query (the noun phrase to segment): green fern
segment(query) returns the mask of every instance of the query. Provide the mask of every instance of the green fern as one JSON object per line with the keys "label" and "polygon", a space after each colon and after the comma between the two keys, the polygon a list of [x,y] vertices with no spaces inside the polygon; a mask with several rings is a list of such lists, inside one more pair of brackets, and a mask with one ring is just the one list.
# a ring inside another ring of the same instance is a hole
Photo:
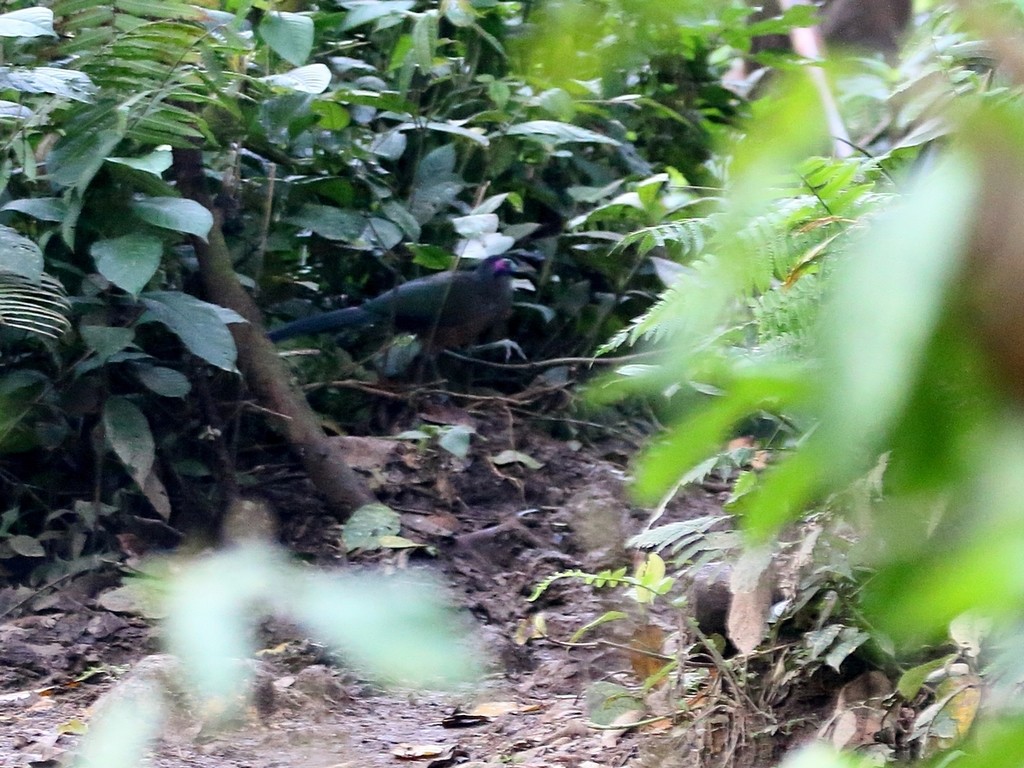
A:
{"label": "green fern", "polygon": [[213,139],[212,134],[201,114],[188,105],[215,103],[232,107],[219,97],[227,88],[226,84],[213,83],[204,63],[213,52],[226,48],[226,43],[203,26],[204,10],[180,1],[118,0],[112,4],[97,5],[76,0],[56,3],[57,26],[67,37],[61,51],[70,57],[74,67],[89,77],[99,92],[99,99],[114,99],[125,120],[125,137],[144,145],[192,146],[199,139]]}
{"label": "green fern", "polygon": [[37,281],[12,272],[0,272],[0,326],[18,329],[37,335],[57,339],[70,329],[69,315],[71,307],[62,284],[55,278],[44,273]]}

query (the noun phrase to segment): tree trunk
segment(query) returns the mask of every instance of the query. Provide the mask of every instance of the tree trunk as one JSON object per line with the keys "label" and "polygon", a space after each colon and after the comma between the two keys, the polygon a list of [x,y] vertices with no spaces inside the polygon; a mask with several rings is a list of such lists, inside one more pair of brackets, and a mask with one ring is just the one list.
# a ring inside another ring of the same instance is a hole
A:
{"label": "tree trunk", "polygon": [[252,298],[241,286],[236,276],[222,230],[222,213],[214,204],[206,188],[200,149],[175,149],[173,153],[175,177],[182,196],[200,203],[214,214],[214,222],[207,241],[193,238],[206,298],[212,302],[235,311],[249,322],[230,325],[238,351],[238,365],[249,387],[283,432],[313,483],[339,518],[344,519],[354,510],[375,500],[363,482],[346,463],[338,446],[323,433],[319,420],[310,408],[303,395],[292,386],[289,373],[266,335],[261,315]]}

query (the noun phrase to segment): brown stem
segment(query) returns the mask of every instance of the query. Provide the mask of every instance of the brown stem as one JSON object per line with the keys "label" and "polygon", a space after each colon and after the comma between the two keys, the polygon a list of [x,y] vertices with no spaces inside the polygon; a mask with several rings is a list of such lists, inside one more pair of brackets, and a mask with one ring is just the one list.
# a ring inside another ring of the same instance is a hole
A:
{"label": "brown stem", "polygon": [[200,149],[174,149],[174,171],[182,197],[196,201],[211,211],[215,219],[207,241],[197,238],[193,240],[205,293],[210,301],[235,311],[249,322],[230,325],[238,351],[238,365],[245,380],[261,405],[268,411],[301,461],[310,479],[338,517],[345,518],[355,509],[375,500],[362,481],[346,463],[339,446],[323,433],[319,420],[309,407],[304,397],[292,387],[288,372],[265,333],[261,315],[250,295],[244,290],[237,279],[221,227],[222,214],[214,205],[205,185]]}

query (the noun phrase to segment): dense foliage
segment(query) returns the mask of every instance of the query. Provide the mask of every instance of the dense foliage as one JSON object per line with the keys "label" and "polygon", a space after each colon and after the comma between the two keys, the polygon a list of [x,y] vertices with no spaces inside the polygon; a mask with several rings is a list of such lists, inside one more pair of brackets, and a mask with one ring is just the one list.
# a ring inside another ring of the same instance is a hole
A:
{"label": "dense foliage", "polygon": [[[172,0],[100,4],[63,0],[38,6],[13,3],[0,18],[0,130],[4,139],[0,162],[0,557],[5,571],[40,581],[90,566],[123,530],[160,534],[213,521],[227,479],[236,484],[255,462],[236,451],[266,429],[247,403],[230,326],[243,318],[203,299],[195,245],[216,234],[226,236],[238,278],[273,318],[290,318],[383,290],[399,278],[500,252],[533,268],[511,326],[523,354],[535,361],[640,343],[669,353],[657,363],[630,365],[592,389],[599,400],[652,391],[675,424],[637,463],[637,492],[661,506],[681,487],[711,472],[737,473],[731,506],[752,538],[734,538],[714,554],[741,559],[803,516],[812,515],[829,558],[806,595],[822,596],[838,582],[848,607],[812,661],[840,663],[863,644],[878,662],[925,676],[906,644],[944,641],[950,624],[972,608],[996,618],[999,644],[1019,641],[1019,410],[1020,287],[1017,189],[1024,180],[1019,51],[1024,30],[1016,4],[926,13],[898,70],[872,59],[832,74],[860,154],[831,159],[816,97],[799,74],[753,105],[721,84],[728,66],[758,33],[780,32],[807,18],[804,10],[749,28],[744,3],[550,2],[539,6],[494,0],[339,2],[328,7],[238,2],[203,8]],[[183,152],[198,149],[216,198],[215,211],[181,196],[176,181]],[[992,737],[959,764],[990,764],[1024,739],[1018,712],[1006,706]],[[650,531],[642,546],[678,549],[680,569],[694,563],[693,529]],[[756,445],[773,450],[767,471],[724,443],[737,432],[769,435]],[[963,643],[944,647],[927,662],[979,664]],[[317,404],[331,414],[352,412],[353,396],[335,392]],[[529,379],[488,373],[496,387],[522,387]],[[1017,682],[1011,659],[998,668],[1008,689]],[[369,364],[346,362],[352,376],[373,377]],[[316,375],[315,364],[299,363],[297,376]],[[874,574],[862,596],[861,574]]]}
{"label": "dense foliage", "polygon": [[[719,85],[727,24],[701,11],[677,36],[665,33],[670,17],[635,24],[612,52],[594,51],[587,36],[564,50],[579,67],[569,79],[538,55],[560,5],[541,10],[506,2],[419,3],[404,0],[280,11],[258,3],[225,3],[223,10],[178,2],[30,5],[0,17],[4,49],[3,235],[6,239],[2,383],[3,510],[0,553],[17,571],[49,554],[36,579],[109,545],[109,535],[153,516],[187,527],[213,519],[226,478],[246,471],[233,452],[261,432],[260,419],[236,404],[244,394],[229,326],[241,319],[204,300],[192,243],[217,227],[226,235],[239,279],[257,294],[272,317],[289,318],[377,292],[404,276],[493,253],[510,253],[536,273],[523,289],[512,330],[526,356],[535,360],[587,352],[649,305],[672,272],[618,244],[625,233],[693,203],[687,180],[710,181],[711,138],[734,119],[742,101]],[[206,175],[216,191],[216,214],[178,195],[175,152],[202,147]],[[318,407],[348,420],[362,407],[358,398],[335,391],[318,399]],[[629,16],[631,9],[610,3],[599,16],[605,33]],[[299,373],[311,377],[346,369],[333,355]],[[655,125],[685,127],[686,141],[654,141]],[[358,378],[374,374],[349,366]]]}

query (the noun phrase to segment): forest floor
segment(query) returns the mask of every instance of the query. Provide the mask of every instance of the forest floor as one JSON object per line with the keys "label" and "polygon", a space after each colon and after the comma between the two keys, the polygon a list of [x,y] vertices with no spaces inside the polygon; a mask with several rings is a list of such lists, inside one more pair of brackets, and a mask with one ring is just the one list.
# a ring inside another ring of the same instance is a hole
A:
{"label": "forest floor", "polygon": [[[267,693],[245,722],[226,732],[208,732],[199,720],[166,729],[148,763],[159,768],[221,766],[330,768],[411,765],[439,768],[446,765],[598,768],[616,766],[694,766],[714,763],[712,755],[696,756],[682,726],[667,717],[637,729],[601,730],[590,727],[588,692],[595,682],[640,686],[642,668],[628,649],[640,627],[659,626],[658,636],[671,637],[680,620],[673,609],[643,618],[622,592],[600,591],[571,579],[557,581],[535,604],[526,600],[538,582],[556,572],[576,568],[591,572],[633,563],[625,540],[645,526],[650,511],[632,506],[625,491],[627,463],[638,447],[623,433],[590,445],[557,440],[500,412],[443,406],[418,414],[424,422],[474,427],[469,456],[461,459],[437,447],[376,438],[344,438],[353,465],[364,473],[380,498],[401,514],[403,536],[435,549],[381,550],[344,557],[339,525],[312,501],[312,491],[293,465],[266,466],[257,472],[259,492],[284,520],[277,538],[295,554],[322,567],[430,568],[451,584],[453,600],[472,620],[491,654],[492,675],[473,689],[452,693],[384,690],[356,676],[293,626],[272,619],[260,631],[260,666]],[[109,599],[124,570],[113,564],[44,590],[13,586],[0,591],[0,766],[35,768],[68,764],[99,699],[112,696],[137,670],[174,664],[161,654],[158,624]],[[522,632],[542,610],[550,637],[564,639],[613,607],[630,615],[598,642],[571,648],[543,639],[523,642]],[[661,521],[718,513],[726,493],[695,489],[676,502]],[[648,715],[674,711],[677,701],[648,695]],[[773,758],[788,739],[777,738]]]}

